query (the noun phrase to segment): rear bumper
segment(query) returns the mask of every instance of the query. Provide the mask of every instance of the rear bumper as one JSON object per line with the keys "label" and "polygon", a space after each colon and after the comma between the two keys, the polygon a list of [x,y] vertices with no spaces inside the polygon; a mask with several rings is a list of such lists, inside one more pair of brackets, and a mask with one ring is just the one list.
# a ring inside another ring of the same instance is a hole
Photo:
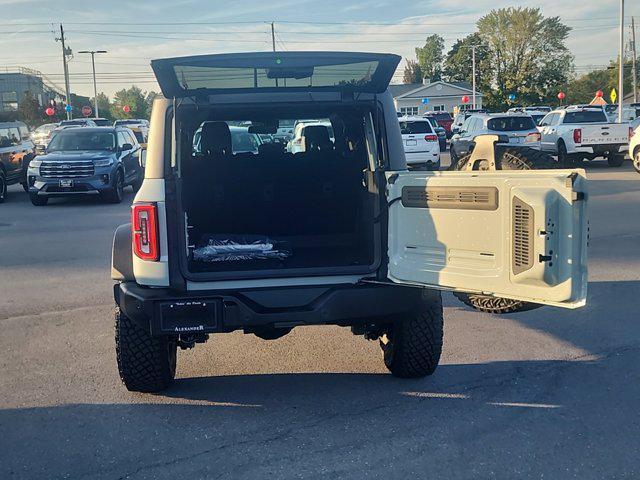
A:
{"label": "rear bumper", "polygon": [[[418,288],[390,285],[376,285],[372,284],[277,288],[234,291],[179,292],[161,288],[144,288],[133,282],[123,282],[114,285],[114,297],[117,304],[127,316],[153,335],[175,335],[188,332],[211,333],[263,327],[284,328],[305,325],[339,325],[343,326],[362,325],[380,318],[398,316],[415,308],[422,298],[423,290]],[[216,317],[212,323],[193,318],[193,305],[208,304],[208,314]],[[172,317],[170,321],[162,314],[170,308]]]}
{"label": "rear bumper", "polygon": [[412,166],[422,165],[431,166],[435,167],[440,165],[440,151],[428,151],[426,152],[405,152],[405,156],[407,165]]}
{"label": "rear bumper", "polygon": [[576,145],[573,150],[568,152],[569,154],[576,153],[580,153],[589,154],[597,156],[599,155],[603,155],[610,152],[617,153],[626,153],[628,150],[628,144],[601,144],[590,146]]}

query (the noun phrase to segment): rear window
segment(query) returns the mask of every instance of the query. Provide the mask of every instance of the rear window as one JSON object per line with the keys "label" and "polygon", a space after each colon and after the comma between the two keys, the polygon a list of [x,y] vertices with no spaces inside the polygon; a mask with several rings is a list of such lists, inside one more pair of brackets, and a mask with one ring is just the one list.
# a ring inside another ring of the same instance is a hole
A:
{"label": "rear window", "polygon": [[400,121],[400,128],[402,134],[424,134],[433,133],[433,131],[430,122],[426,121]]}
{"label": "rear window", "polygon": [[181,87],[185,90],[210,89],[231,89],[277,87],[307,87],[356,86],[369,83],[379,64],[378,60],[362,62],[337,65],[316,66],[312,68],[281,67],[267,68],[235,68],[177,65],[173,67],[175,75]]}
{"label": "rear window", "polygon": [[503,117],[490,119],[487,123],[488,130],[503,132],[510,131],[523,131],[535,129],[535,124],[533,120],[530,116],[526,116],[518,117],[514,116],[512,117]]}
{"label": "rear window", "polygon": [[605,114],[603,110],[583,110],[585,111],[567,112],[562,123],[569,124],[594,123],[608,122]]}
{"label": "rear window", "polygon": [[452,119],[451,115],[447,112],[438,112],[440,113],[435,113],[431,116],[434,117],[438,120],[443,121],[451,121]]}

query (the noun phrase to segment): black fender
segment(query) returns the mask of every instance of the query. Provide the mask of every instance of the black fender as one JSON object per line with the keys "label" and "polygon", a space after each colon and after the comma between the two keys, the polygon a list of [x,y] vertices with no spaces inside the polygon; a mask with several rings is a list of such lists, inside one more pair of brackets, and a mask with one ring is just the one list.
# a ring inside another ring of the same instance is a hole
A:
{"label": "black fender", "polygon": [[132,242],[131,223],[118,226],[114,234],[112,249],[111,278],[118,281],[136,281],[133,270],[132,251]]}

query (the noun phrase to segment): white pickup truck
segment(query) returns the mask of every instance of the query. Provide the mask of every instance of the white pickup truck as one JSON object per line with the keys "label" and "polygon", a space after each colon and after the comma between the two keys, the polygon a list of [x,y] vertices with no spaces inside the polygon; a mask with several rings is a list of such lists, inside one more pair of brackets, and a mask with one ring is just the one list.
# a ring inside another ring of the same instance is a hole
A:
{"label": "white pickup truck", "polygon": [[557,155],[559,163],[566,166],[572,166],[579,163],[583,160],[592,160],[598,157],[607,158],[609,165],[613,167],[618,167],[622,165],[626,154],[631,133],[629,124],[609,123],[604,110],[600,107],[569,107],[550,112],[540,122],[538,128],[541,134],[541,150]]}

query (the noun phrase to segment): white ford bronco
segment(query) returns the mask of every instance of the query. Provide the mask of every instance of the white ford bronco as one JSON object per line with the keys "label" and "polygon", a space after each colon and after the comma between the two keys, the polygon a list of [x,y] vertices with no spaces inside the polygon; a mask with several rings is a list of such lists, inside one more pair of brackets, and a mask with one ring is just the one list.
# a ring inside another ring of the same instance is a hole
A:
{"label": "white ford bronco", "polygon": [[[116,348],[119,373],[128,390],[150,392],[165,389],[175,377],[177,347],[189,348],[213,335],[239,330],[274,340],[303,325],[340,325],[381,344],[385,364],[396,377],[419,377],[433,373],[440,359],[443,336],[443,313],[440,290],[450,290],[473,306],[490,311],[515,311],[541,304],[574,309],[585,304],[587,271],[586,179],[583,170],[534,170],[500,171],[501,160],[493,158],[497,135],[478,140],[472,155],[461,160],[460,172],[409,172],[392,97],[386,90],[401,57],[387,54],[320,52],[287,52],[198,56],[151,61],[164,97],[154,101],[144,181],[133,202],[131,224],[120,226],[114,236],[112,267],[116,313]],[[308,123],[296,152],[287,149],[287,140],[274,136],[281,126],[299,122]]]}

